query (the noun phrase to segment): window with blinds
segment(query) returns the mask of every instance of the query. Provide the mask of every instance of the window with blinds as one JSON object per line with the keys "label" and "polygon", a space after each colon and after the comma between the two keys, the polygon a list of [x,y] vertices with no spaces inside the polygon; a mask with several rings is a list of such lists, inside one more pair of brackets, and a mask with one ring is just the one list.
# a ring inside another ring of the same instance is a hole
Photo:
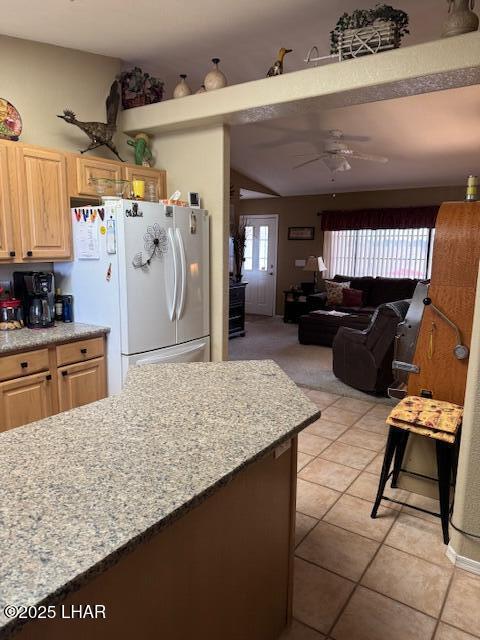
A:
{"label": "window with blinds", "polygon": [[414,278],[423,279],[430,278],[432,249],[434,240],[434,229],[424,228],[414,228],[410,229],[369,229],[330,231],[326,231],[324,237],[324,260],[328,268],[327,277],[332,277],[337,274],[352,276],[379,276],[397,278]]}

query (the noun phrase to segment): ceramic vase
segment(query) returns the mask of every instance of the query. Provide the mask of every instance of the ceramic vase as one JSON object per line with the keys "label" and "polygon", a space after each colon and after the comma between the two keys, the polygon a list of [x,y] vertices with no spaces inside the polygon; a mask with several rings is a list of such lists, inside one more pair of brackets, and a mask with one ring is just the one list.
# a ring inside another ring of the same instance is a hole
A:
{"label": "ceramic vase", "polygon": [[173,93],[173,98],[181,98],[186,96],[191,95],[192,91],[186,81],[187,75],[182,73],[180,76],[181,80],[179,82],[176,86]]}
{"label": "ceramic vase", "polygon": [[218,65],[221,60],[217,58],[213,58],[212,62],[214,65],[214,69],[207,74],[204,80],[204,84],[206,91],[216,90],[227,86],[227,80],[224,74],[218,69]]}
{"label": "ceramic vase", "polygon": [[442,37],[449,37],[475,31],[479,28],[479,18],[473,11],[475,4],[475,0],[447,0],[449,7],[449,16],[443,26]]}

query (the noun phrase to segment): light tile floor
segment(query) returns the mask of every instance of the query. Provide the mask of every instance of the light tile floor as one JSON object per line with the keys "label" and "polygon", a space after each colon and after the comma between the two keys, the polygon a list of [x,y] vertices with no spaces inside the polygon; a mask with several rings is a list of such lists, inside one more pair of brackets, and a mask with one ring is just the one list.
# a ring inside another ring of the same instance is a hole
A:
{"label": "light tile floor", "polygon": [[[280,640],[475,640],[480,638],[480,577],[454,568],[445,555],[439,519],[392,503],[382,507],[376,520],[369,518],[378,483],[387,431],[384,423],[390,407],[317,391],[303,389],[322,410],[322,418],[307,428],[299,439],[294,609],[294,623]],[[436,501],[388,487],[387,494],[417,506],[438,510]]]}

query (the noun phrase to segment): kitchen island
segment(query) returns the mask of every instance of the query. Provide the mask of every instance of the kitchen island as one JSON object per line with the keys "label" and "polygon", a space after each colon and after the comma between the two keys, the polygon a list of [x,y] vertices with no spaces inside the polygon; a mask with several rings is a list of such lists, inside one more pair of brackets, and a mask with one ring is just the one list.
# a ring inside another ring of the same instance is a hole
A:
{"label": "kitchen island", "polygon": [[[16,631],[20,640],[163,638],[170,640],[275,640],[288,622],[290,613],[295,503],[296,434],[319,417],[319,410],[272,361],[152,365],[131,368],[122,394],[0,434],[0,639]],[[38,615],[43,604],[52,618],[26,621],[11,617],[12,607],[33,606],[26,616]],[[65,617],[87,603],[98,614],[96,619]]]}

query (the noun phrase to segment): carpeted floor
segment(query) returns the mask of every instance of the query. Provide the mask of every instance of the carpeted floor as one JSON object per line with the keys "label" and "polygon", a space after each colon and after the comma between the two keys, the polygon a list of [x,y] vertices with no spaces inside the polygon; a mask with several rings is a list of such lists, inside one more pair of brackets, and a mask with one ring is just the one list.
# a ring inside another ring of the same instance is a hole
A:
{"label": "carpeted floor", "polygon": [[285,324],[281,317],[247,316],[246,321],[246,336],[233,339],[229,341],[229,360],[239,360],[272,359],[298,384],[340,395],[372,401],[389,403],[388,399],[369,395],[349,387],[336,378],[332,371],[332,348],[314,345],[301,345],[298,341],[298,326],[293,324]]}

